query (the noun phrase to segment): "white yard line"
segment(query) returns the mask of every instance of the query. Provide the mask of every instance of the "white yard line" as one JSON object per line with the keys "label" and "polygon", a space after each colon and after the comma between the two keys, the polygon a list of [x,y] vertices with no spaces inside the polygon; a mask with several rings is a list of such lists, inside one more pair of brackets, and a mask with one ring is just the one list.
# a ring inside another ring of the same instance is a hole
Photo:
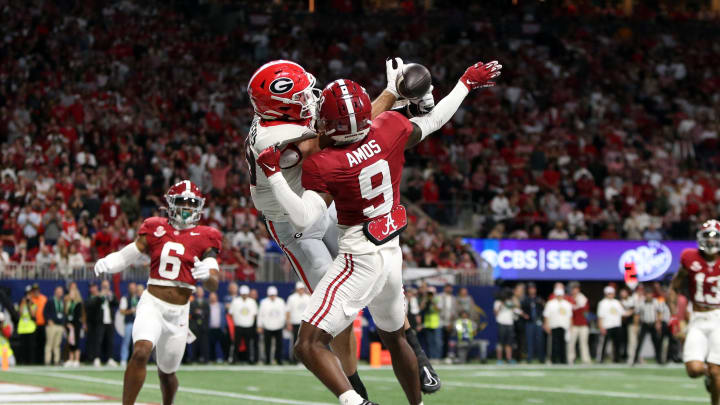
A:
{"label": "white yard line", "polygon": [[[445,380],[441,383],[445,386],[468,388],[477,388],[494,390],[538,392],[582,395],[606,397],[634,399],[660,400],[686,402],[707,402],[709,398],[701,397],[693,397],[674,395],[666,395],[639,393],[596,390],[592,390],[577,388],[560,388],[536,386],[498,384],[472,383],[467,383]],[[362,380],[392,383],[396,383],[396,379],[367,376],[363,376]]]}
{"label": "white yard line", "polygon": [[[293,405],[336,405],[334,404],[312,401],[302,401],[271,397],[230,392],[211,390],[181,386],[178,391],[197,394],[256,401],[260,402]],[[57,372],[42,372],[37,369],[31,370],[20,370],[15,367],[11,372],[65,379],[94,383],[119,386],[123,385],[123,381],[91,377],[76,374]],[[142,387],[159,390],[161,388],[156,384],[146,384]]]}

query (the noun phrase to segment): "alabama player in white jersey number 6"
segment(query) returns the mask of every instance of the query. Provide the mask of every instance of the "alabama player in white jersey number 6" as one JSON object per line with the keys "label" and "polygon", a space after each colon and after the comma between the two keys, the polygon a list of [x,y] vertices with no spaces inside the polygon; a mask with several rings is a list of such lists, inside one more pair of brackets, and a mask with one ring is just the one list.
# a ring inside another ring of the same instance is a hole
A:
{"label": "alabama player in white jersey number 6", "polygon": [[301,231],[325,215],[333,200],[337,209],[339,236],[339,253],[332,266],[317,286],[305,311],[295,350],[296,355],[338,398],[342,405],[373,404],[360,396],[352,387],[334,354],[326,348],[333,338],[351,324],[357,311],[367,306],[376,323],[380,337],[391,352],[393,368],[410,404],[415,405],[422,403],[417,360],[405,336],[405,315],[402,282],[402,255],[399,243],[399,233],[408,225],[405,209],[400,203],[399,187],[404,161],[404,150],[418,143],[445,124],[453,115],[470,90],[493,85],[492,79],[500,75],[501,66],[496,62],[478,63],[468,68],[454,89],[430,113],[409,120],[398,112],[388,111],[371,120],[371,101],[363,87],[349,80],[335,80],[322,91],[317,127],[319,134],[331,138],[334,144],[305,159],[302,174],[302,186],[305,190],[300,197],[288,184],[280,168],[282,150],[271,146],[264,150],[257,159],[276,197],[294,227]]}
{"label": "alabama player in white jersey number 6", "polygon": [[96,262],[95,275],[119,273],[140,260],[144,252],[151,258],[148,286],[138,302],[132,334],[134,345],[133,353],[125,371],[123,389],[123,405],[133,405],[146,378],[146,365],[154,348],[155,350],[163,405],[171,405],[178,387],[178,381],[175,374],[182,360],[189,334],[189,300],[197,282],[202,281],[205,288],[210,291],[218,290],[218,265],[216,258],[222,245],[222,235],[216,228],[198,225],[205,200],[197,186],[186,179],[172,186],[165,196],[168,206],[168,218],[152,217],[144,221],[134,242]]}

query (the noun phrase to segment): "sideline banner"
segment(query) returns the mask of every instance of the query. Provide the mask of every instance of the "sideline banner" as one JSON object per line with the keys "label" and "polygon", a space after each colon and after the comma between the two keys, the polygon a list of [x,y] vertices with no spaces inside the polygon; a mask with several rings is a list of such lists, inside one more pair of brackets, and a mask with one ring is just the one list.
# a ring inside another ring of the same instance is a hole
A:
{"label": "sideline banner", "polygon": [[624,280],[625,264],[634,263],[637,273],[637,277],[639,282],[662,279],[677,271],[681,253],[684,249],[697,247],[696,241],[611,241],[601,240],[583,241],[561,240],[521,240],[473,239],[469,238],[464,241],[475,249],[494,269],[494,277],[510,280]]}

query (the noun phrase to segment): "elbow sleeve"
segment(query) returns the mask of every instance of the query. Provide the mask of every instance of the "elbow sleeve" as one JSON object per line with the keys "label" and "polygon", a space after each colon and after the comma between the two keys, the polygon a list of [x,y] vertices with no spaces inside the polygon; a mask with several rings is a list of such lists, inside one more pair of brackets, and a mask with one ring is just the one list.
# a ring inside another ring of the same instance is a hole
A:
{"label": "elbow sleeve", "polygon": [[469,92],[466,86],[459,81],[454,89],[433,108],[433,110],[424,116],[411,118],[410,121],[417,125],[421,129],[422,135],[421,139],[423,139],[435,131],[439,129],[449,121],[455,113]]}

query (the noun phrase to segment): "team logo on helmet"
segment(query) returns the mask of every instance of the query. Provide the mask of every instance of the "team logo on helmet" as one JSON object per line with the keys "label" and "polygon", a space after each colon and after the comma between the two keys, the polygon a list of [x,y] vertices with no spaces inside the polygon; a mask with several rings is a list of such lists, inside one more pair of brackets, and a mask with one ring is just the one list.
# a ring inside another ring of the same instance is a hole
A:
{"label": "team logo on helmet", "polygon": [[269,89],[272,93],[278,94],[282,94],[287,92],[291,90],[294,86],[293,80],[287,77],[282,77],[276,79],[270,84]]}

